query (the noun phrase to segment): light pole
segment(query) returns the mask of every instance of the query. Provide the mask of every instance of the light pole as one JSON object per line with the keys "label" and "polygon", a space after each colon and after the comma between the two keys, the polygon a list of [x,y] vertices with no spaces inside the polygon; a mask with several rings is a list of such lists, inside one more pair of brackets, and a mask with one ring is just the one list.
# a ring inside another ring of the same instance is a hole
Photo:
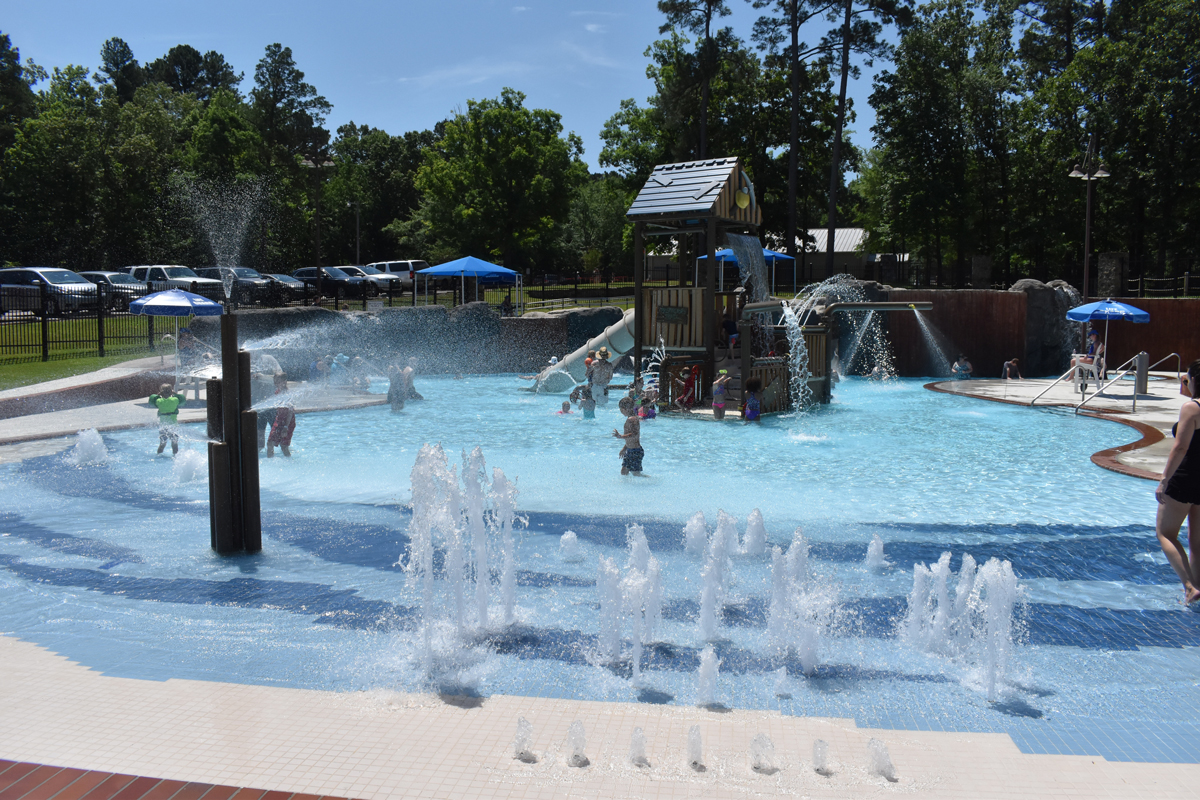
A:
{"label": "light pole", "polygon": [[317,178],[317,187],[315,195],[315,232],[316,238],[315,265],[317,269],[317,292],[318,298],[323,297],[323,274],[321,266],[320,206],[321,192],[321,169],[334,166],[334,162],[328,160],[325,153],[321,150],[317,150],[314,154],[312,159],[306,158],[301,161],[301,166],[314,170]]}
{"label": "light pole", "polygon": [[360,201],[356,199],[352,201],[347,201],[347,207],[353,206],[355,210],[356,226],[356,256],[355,265],[361,266],[360,241]]}
{"label": "light pole", "polygon": [[1094,167],[1096,134],[1092,133],[1090,137],[1088,147],[1082,167],[1077,164],[1069,174],[1070,177],[1081,179],[1087,181],[1084,252],[1082,294],[1085,303],[1089,295],[1090,253],[1090,240],[1093,186],[1094,182],[1110,176],[1103,164]]}

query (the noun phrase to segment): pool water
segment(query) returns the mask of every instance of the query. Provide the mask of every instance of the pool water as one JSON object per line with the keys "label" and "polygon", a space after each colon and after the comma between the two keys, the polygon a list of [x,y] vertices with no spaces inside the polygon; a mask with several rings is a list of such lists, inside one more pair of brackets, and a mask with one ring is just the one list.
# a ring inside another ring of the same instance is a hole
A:
{"label": "pool water", "polygon": [[[154,456],[157,434],[149,428],[104,435],[106,462],[75,466],[62,454],[0,467],[0,632],[38,643],[106,674],[160,680],[174,677],[340,690],[431,687],[420,665],[419,594],[404,570],[413,462],[423,443],[440,443],[455,465],[475,445],[518,486],[517,509],[527,519],[517,538],[517,626],[458,642],[446,611],[438,610],[436,690],[693,705],[702,637],[698,626],[702,559],[684,552],[682,527],[699,511],[713,530],[719,510],[735,516],[743,534],[749,513],[760,508],[771,545],[787,546],[798,526],[811,544],[809,568],[834,605],[815,675],[772,657],[765,626],[771,582],[770,555],[734,557],[716,652],[722,663],[716,698],[724,706],[856,719],[863,727],[1008,732],[1024,751],[1101,755],[1110,759],[1200,762],[1200,745],[1167,732],[1185,728],[1200,709],[1200,616],[1180,607],[1178,583],[1153,538],[1153,484],[1097,468],[1088,456],[1138,436],[1126,426],[1047,409],[1034,410],[927,391],[919,381],[841,382],[832,404],[806,416],[769,418],[760,425],[662,418],[644,423],[645,477],[619,475],[616,402],[600,408],[594,421],[556,413],[563,397],[523,393],[513,376],[423,377],[417,386],[426,398],[393,415],[387,407],[300,415],[291,458],[261,460],[264,548],[260,555],[219,558],[210,552],[202,426],[189,426],[179,459]],[[898,635],[917,563],[932,564],[946,550],[957,573],[963,554],[1010,561],[1023,592],[1011,665],[998,698],[988,702],[978,662],[923,652]],[[614,665],[597,658],[599,557],[626,563],[626,525],[640,522],[664,575],[664,620],[642,660],[642,685],[633,685],[628,654]],[[867,545],[878,534],[891,565],[880,573],[864,567]],[[578,535],[583,559],[564,560],[558,540],[569,529]],[[439,610],[448,607],[447,590],[438,580]],[[788,670],[781,697],[775,669]]]}

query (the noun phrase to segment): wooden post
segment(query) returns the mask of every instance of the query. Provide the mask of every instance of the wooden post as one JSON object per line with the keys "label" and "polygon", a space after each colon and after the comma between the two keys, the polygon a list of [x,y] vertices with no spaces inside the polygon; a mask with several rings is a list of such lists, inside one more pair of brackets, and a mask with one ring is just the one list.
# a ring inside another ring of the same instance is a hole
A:
{"label": "wooden post", "polygon": [[257,432],[257,412],[250,410],[252,405],[251,390],[251,361],[249,352],[238,350],[239,405],[238,448],[239,462],[238,466],[240,506],[237,511],[240,515],[242,546],[247,552],[261,552],[261,526]]}
{"label": "wooden post", "polygon": [[[716,289],[716,261],[717,221],[715,216],[708,218],[707,226],[706,247],[707,252],[706,265],[706,290],[704,294],[703,307],[704,317],[702,327],[705,338],[706,375],[713,375],[715,366],[715,341],[717,328],[715,315]],[[742,346],[747,346],[743,341]]]}
{"label": "wooden post", "polygon": [[634,334],[633,367],[635,380],[640,374],[643,345],[643,325],[648,313],[643,296],[644,268],[645,253],[644,240],[644,223],[636,222],[634,229],[634,289],[635,293],[634,302],[635,315],[634,324]]}
{"label": "wooden post", "polygon": [[[236,551],[243,549],[243,539],[241,519],[241,500],[240,450],[241,438],[239,434],[241,389],[240,384],[237,332],[237,316],[227,313],[221,316],[222,404],[222,420],[223,424],[222,441],[228,452],[228,477],[222,486],[218,475],[217,493],[224,491],[231,515],[231,536],[227,546]],[[219,502],[214,511],[221,506]]]}

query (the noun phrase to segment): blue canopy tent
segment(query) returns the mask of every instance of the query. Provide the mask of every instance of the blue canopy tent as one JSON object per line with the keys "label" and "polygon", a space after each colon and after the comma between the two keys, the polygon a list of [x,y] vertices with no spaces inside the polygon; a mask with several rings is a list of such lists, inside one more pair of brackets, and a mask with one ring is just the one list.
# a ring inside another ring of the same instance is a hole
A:
{"label": "blue canopy tent", "polygon": [[[719,268],[719,286],[724,286],[724,267],[727,262],[738,267],[738,262],[736,256],[730,247],[716,252],[716,258]],[[775,268],[777,261],[792,261],[795,267],[795,261],[793,257],[764,248],[763,252],[764,260],[771,268],[771,280],[772,290],[775,285]],[[694,282],[698,279],[698,271],[699,261],[708,259],[706,254],[697,258],[695,267]],[[795,282],[795,273],[792,280]]]}
{"label": "blue canopy tent", "polygon": [[478,300],[478,285],[513,285],[517,287],[518,299],[521,295],[522,277],[519,272],[470,256],[420,270],[416,273],[425,277],[426,295],[429,277],[460,277],[464,303],[465,301],[465,277],[476,278],[476,300]]}

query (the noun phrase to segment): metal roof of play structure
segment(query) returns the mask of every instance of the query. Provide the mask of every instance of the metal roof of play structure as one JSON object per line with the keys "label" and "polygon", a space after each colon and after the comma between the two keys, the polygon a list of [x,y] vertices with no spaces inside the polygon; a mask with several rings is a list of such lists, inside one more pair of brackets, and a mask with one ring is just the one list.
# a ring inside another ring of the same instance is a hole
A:
{"label": "metal roof of play structure", "polygon": [[700,221],[715,217],[722,222],[752,226],[761,225],[761,212],[757,205],[753,186],[736,157],[657,165],[626,214],[627,219],[681,229],[699,225]]}

